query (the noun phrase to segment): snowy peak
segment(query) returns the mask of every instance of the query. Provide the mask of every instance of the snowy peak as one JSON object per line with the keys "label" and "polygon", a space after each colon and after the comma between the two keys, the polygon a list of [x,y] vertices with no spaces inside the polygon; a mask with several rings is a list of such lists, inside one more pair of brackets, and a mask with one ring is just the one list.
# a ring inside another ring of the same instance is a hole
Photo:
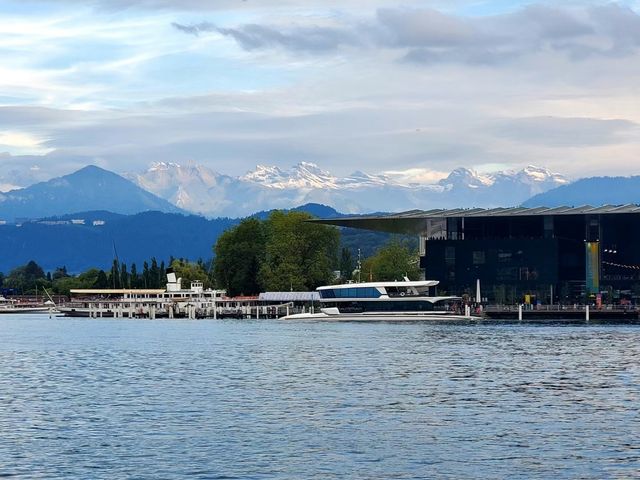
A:
{"label": "snowy peak", "polygon": [[240,177],[242,181],[257,183],[269,186],[282,181],[287,176],[276,166],[257,165],[255,169]]}
{"label": "snowy peak", "polygon": [[519,171],[515,172],[515,176],[517,176],[521,181],[526,179],[532,182],[554,182],[558,184],[566,184],[570,182],[566,178],[559,174],[552,172],[545,168],[530,165]]}
{"label": "snowy peak", "polygon": [[170,162],[169,163],[163,162],[152,162],[148,169],[149,172],[154,171],[165,171],[173,169],[180,168],[180,165],[176,163]]}
{"label": "snowy peak", "polygon": [[439,181],[438,184],[449,189],[456,188],[471,188],[475,189],[480,188],[489,187],[502,184],[516,184],[527,185],[535,190],[540,189],[545,189],[545,185],[549,185],[550,188],[568,183],[566,178],[545,168],[530,165],[520,170],[511,170],[482,174],[470,169],[464,168],[458,168],[452,171],[446,178]]}
{"label": "snowy peak", "polygon": [[372,186],[383,186],[397,183],[384,174],[371,175],[361,171],[356,171],[343,179],[341,183],[344,185],[350,185],[355,187]]}
{"label": "snowy peak", "polygon": [[286,170],[277,166],[261,165],[239,177],[224,175],[197,164],[180,165],[175,163],[155,162],[143,173],[126,176],[143,188],[186,210],[211,216],[244,216],[263,209],[286,208],[307,203],[321,203],[348,213],[364,213],[374,211],[397,211],[420,208],[484,207],[518,205],[532,196],[568,182],[565,178],[540,167],[528,166],[520,170],[482,173],[466,168],[458,168],[448,173],[422,168],[376,173],[356,171],[347,176],[339,177],[311,162],[301,162]]}
{"label": "snowy peak", "polygon": [[313,188],[317,189],[326,188],[336,188],[336,184],[337,178],[332,175],[328,172],[323,170],[314,163],[306,162],[300,162],[289,170],[285,172],[275,166],[269,166],[259,165],[252,171],[239,178],[242,181],[254,183],[270,188],[281,189],[296,189]]}
{"label": "snowy peak", "polygon": [[202,213],[208,211],[210,201],[209,194],[210,190],[215,190],[229,178],[204,166],[191,162],[187,165],[182,165],[175,163],[153,162],[145,172],[139,174],[126,172],[123,176],[148,191],[168,200],[175,205],[193,212]]}
{"label": "snowy peak", "polygon": [[478,174],[476,171],[465,168],[457,168],[450,173],[446,178],[439,181],[438,184],[449,189],[465,187],[472,188],[479,188],[491,186],[494,182],[494,180],[491,176]]}

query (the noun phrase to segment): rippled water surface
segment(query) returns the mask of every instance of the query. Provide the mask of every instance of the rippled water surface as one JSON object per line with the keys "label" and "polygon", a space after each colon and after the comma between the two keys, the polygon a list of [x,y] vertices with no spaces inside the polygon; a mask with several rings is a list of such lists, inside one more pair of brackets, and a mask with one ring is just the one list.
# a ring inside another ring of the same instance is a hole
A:
{"label": "rippled water surface", "polygon": [[423,323],[285,323],[277,321],[96,320],[0,315],[0,475],[24,478],[184,478],[241,479],[540,478],[628,478],[640,476],[640,326],[447,325]]}

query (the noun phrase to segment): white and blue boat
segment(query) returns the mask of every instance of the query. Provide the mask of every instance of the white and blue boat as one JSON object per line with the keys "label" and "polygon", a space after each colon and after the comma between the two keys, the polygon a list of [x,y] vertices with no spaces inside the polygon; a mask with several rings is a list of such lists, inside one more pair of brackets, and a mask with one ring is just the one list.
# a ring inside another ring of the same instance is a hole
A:
{"label": "white and blue boat", "polygon": [[327,320],[364,321],[382,320],[387,321],[452,320],[467,320],[471,318],[468,309],[461,305],[461,297],[449,296],[432,296],[429,291],[440,283],[434,280],[411,281],[406,278],[402,281],[351,283],[317,287],[320,298],[321,307],[318,313],[313,312],[284,316],[284,320],[309,319]]}

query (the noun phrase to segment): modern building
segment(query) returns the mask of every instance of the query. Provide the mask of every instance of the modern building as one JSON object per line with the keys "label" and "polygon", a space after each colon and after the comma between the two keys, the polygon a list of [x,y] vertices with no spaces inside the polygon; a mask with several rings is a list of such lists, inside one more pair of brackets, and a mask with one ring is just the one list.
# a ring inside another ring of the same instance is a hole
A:
{"label": "modern building", "polygon": [[347,227],[403,234],[420,235],[420,262],[427,278],[439,280],[438,294],[475,294],[477,281],[481,282],[482,298],[491,303],[512,303],[522,301],[534,303],[570,303],[588,301],[622,302],[640,297],[640,206],[636,205],[608,206],[471,209],[414,211],[380,216],[359,216],[317,220],[322,223]]}

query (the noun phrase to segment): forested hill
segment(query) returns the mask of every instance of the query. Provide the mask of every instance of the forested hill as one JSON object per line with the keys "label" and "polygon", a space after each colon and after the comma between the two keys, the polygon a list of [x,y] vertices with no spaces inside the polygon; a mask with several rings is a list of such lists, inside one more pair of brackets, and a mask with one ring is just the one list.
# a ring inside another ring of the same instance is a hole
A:
{"label": "forested hill", "polygon": [[239,220],[224,218],[208,220],[203,217],[155,212],[147,212],[134,215],[120,215],[107,212],[89,212],[71,215],[74,220],[84,220],[84,224],[72,224],[70,216],[49,218],[39,222],[28,222],[21,225],[0,225],[0,242],[2,249],[0,256],[0,271],[6,272],[33,259],[47,272],[64,265],[70,273],[80,272],[92,267],[108,268],[117,254],[120,261],[129,264],[133,262],[140,264],[149,258],[168,259],[171,255],[193,259],[201,258],[206,259],[212,257],[212,243],[228,227],[236,224]]}
{"label": "forested hill", "polygon": [[[310,214],[318,218],[334,218],[346,215],[339,212],[333,208],[322,204],[314,203],[308,203],[291,209],[291,211],[302,211]],[[265,219],[269,217],[271,213],[276,210],[267,210],[265,211],[261,211],[254,214],[251,216],[260,219]]]}
{"label": "forested hill", "polygon": [[[213,256],[212,247],[220,234],[229,227],[238,224],[241,219],[221,218],[209,220],[203,217],[156,212],[146,212],[133,215],[124,215],[103,211],[95,211],[47,218],[37,222],[27,222],[20,225],[0,225],[0,272],[8,273],[11,269],[33,260],[48,272],[64,265],[70,273],[77,273],[93,267],[108,269],[116,256],[121,262],[141,264],[152,257],[166,261],[170,257],[207,260]],[[341,244],[353,251],[354,258],[360,248],[363,257],[369,256],[390,238],[388,234],[341,228]],[[316,216],[327,217],[341,215],[334,210],[319,204],[309,204],[296,208]],[[259,216],[266,218],[270,212],[260,212]]]}

